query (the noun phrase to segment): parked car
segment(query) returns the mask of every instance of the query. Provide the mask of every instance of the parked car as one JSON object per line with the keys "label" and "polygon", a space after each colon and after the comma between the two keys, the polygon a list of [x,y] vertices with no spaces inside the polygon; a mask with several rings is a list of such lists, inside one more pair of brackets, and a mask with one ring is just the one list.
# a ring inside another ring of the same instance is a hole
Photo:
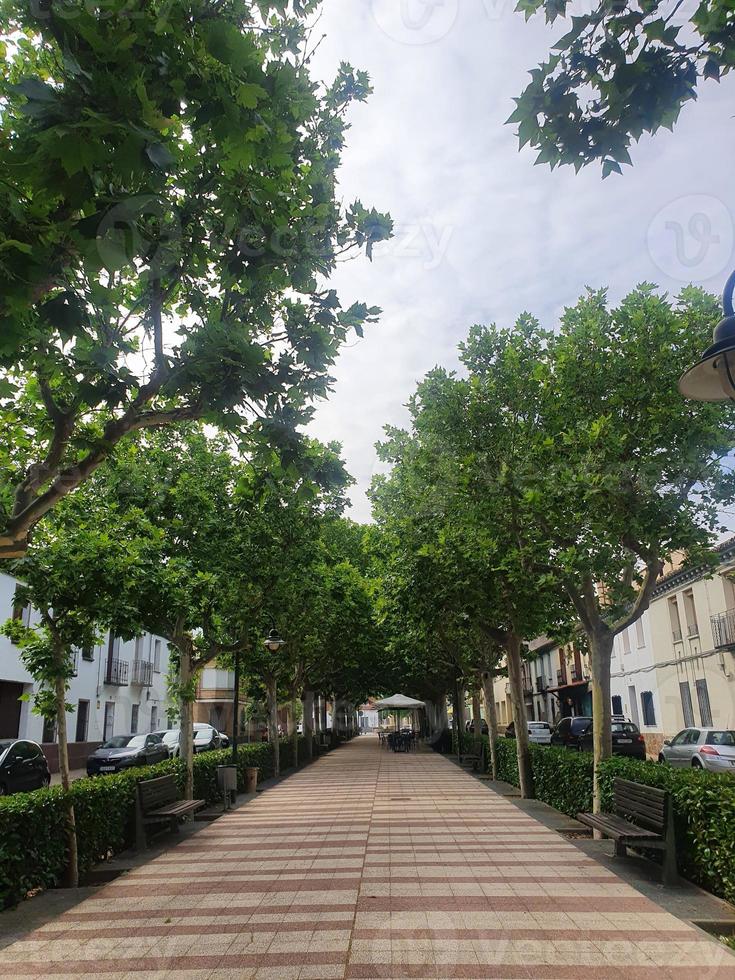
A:
{"label": "parked car", "polygon": [[[471,734],[474,734],[475,730],[475,725],[474,721],[470,721],[466,723],[466,731]],[[489,729],[487,724],[483,719],[481,726],[481,734],[485,735],[489,734]]]}
{"label": "parked car", "polygon": [[[644,760],[646,759],[646,751],[645,740],[639,729],[634,723],[627,721],[612,721],[612,754],[632,757]],[[581,737],[581,750],[593,752],[593,739],[591,728]]]}
{"label": "parked car", "polygon": [[551,735],[551,744],[560,747],[582,750],[582,739],[589,729],[591,733],[592,721],[591,716],[563,717],[556,726]]}
{"label": "parked car", "polygon": [[221,748],[221,738],[220,734],[213,726],[203,723],[196,723],[193,725],[194,733],[194,752],[198,753],[209,750]]}
{"label": "parked car", "polygon": [[0,797],[18,792],[26,792],[50,786],[50,774],[46,759],[41,748],[37,743],[26,740],[0,740]]}
{"label": "parked car", "polygon": [[735,731],[703,727],[701,728],[688,728],[678,733],[673,739],[665,741],[659,757],[659,762],[667,763],[673,766],[701,768],[717,772],[735,772]]}
{"label": "parked car", "polygon": [[[538,744],[549,744],[551,737],[551,726],[545,722],[528,721],[527,725],[529,741]],[[512,738],[516,737],[514,722],[512,720],[506,728],[505,737]]]}
{"label": "parked car", "polygon": [[551,740],[551,734],[552,730],[550,725],[546,722],[528,721],[528,728],[529,740],[536,744],[550,745]]}
{"label": "parked car", "polygon": [[227,734],[222,732],[218,732],[220,739],[220,748],[225,749],[230,747],[231,742],[230,738]]}
{"label": "parked car", "polygon": [[177,758],[180,754],[180,729],[169,729],[151,733],[160,737],[168,752],[169,758]]}
{"label": "parked car", "polygon": [[114,773],[130,767],[150,765],[169,759],[169,750],[163,743],[161,736],[155,733],[148,734],[130,734],[113,736],[87,758],[87,772],[90,776],[99,774]]}

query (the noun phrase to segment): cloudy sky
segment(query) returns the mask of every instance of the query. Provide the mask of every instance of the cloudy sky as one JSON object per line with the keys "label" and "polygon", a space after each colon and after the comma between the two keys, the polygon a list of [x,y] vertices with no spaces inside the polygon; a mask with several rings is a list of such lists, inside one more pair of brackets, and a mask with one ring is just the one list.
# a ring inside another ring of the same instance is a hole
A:
{"label": "cloudy sky", "polygon": [[368,521],[371,513],[365,492],[378,466],[374,446],[385,424],[404,424],[406,402],[417,381],[436,364],[456,366],[456,347],[473,323],[508,323],[527,309],[551,327],[586,286],[608,286],[614,300],[645,279],[672,293],[693,281],[719,292],[735,259],[732,110],[735,80],[704,85],[698,103],[687,106],[673,135],[665,130],[632,151],[633,167],[602,182],[597,166],[579,173],[533,166],[534,151],[519,151],[512,127],[503,125],[526,82],[526,72],[542,60],[565,27],[547,28],[541,17],[528,22],[513,11],[513,0],[325,0],[318,30],[327,34],[315,58],[314,73],[329,79],[342,59],[369,71],[376,91],[368,103],[354,109],[341,178],[342,196],[390,211],[397,226],[394,241],[377,249],[374,263],[359,259],[341,267],[334,279],[345,305],[358,298],[383,307],[381,322],[343,352],[336,368],[337,385],[330,401],[320,407],[312,429],[319,438],[340,440],[357,485],[353,491],[353,518]]}

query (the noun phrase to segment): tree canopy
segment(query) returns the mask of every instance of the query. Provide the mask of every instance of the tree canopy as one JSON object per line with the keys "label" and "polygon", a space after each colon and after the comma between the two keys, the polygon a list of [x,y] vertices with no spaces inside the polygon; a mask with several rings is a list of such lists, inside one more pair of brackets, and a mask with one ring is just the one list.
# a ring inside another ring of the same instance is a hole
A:
{"label": "tree canopy", "polygon": [[571,164],[577,169],[595,161],[601,162],[603,177],[621,170],[621,164],[631,164],[629,149],[645,133],[653,134],[661,128],[673,129],[685,104],[696,99],[699,87],[708,80],[718,81],[735,67],[735,10],[730,0],[708,0],[686,7],[676,0],[621,0],[613,4],[601,0],[582,13],[568,0],[519,0],[516,8],[528,18],[541,10],[550,24],[562,20],[569,29],[553,46],[549,59],[531,71],[531,81],[516,102],[518,106],[508,121],[517,124],[520,146],[528,144],[540,150],[536,162],[550,165]]}

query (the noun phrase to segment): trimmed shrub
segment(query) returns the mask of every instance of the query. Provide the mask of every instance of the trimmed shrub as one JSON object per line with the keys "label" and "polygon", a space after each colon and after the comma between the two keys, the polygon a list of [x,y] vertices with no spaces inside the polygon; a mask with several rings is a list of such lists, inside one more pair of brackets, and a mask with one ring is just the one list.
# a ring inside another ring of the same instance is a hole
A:
{"label": "trimmed shrub", "polygon": [[[0,908],[15,904],[35,889],[53,887],[61,880],[66,863],[65,826],[65,793],[60,787],[0,798]],[[79,872],[83,874],[99,863],[130,847],[134,842],[136,787],[139,781],[170,774],[176,775],[181,790],[184,783],[184,768],[180,759],[171,759],[149,767],[134,768],[119,774],[76,780],[68,791],[74,805],[77,831]],[[231,764],[232,752],[228,749],[197,754],[194,758],[194,797],[211,804],[223,799],[217,784],[217,766]],[[259,768],[259,782],[273,775],[273,750],[269,742],[238,745],[238,791],[245,791],[245,768],[255,766]],[[283,770],[291,765],[293,747],[290,739],[281,741],[281,763]],[[305,741],[302,737],[299,741],[299,757],[302,763],[306,760]]]}
{"label": "trimmed shrub", "polygon": [[[616,777],[666,789],[671,794],[677,838],[677,857],[680,873],[730,902],[735,901],[735,780],[733,776],[692,769],[678,769],[652,762],[616,756],[602,763],[601,778],[602,811],[611,812],[613,808],[613,784]],[[593,760],[591,754],[550,747],[531,745],[531,755],[536,798],[571,816],[592,810]],[[500,738],[497,743],[500,779],[518,785],[515,740]]]}

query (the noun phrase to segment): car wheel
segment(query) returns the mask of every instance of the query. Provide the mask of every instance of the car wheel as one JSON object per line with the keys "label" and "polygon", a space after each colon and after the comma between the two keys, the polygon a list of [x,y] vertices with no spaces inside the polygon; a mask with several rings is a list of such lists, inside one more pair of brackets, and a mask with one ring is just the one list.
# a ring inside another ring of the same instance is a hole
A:
{"label": "car wheel", "polygon": [[692,759],[692,768],[702,769],[703,767],[701,761],[697,758],[696,757]]}
{"label": "car wheel", "polygon": [[661,764],[665,764],[666,760],[663,754],[659,754],[658,759],[658,763]]}
{"label": "car wheel", "polygon": [[42,779],[40,788],[44,789],[48,789],[50,785],[51,779],[50,781],[50,776],[44,776]]}
{"label": "car wheel", "polygon": [[7,788],[4,784],[0,784],[0,797],[7,795]]}

